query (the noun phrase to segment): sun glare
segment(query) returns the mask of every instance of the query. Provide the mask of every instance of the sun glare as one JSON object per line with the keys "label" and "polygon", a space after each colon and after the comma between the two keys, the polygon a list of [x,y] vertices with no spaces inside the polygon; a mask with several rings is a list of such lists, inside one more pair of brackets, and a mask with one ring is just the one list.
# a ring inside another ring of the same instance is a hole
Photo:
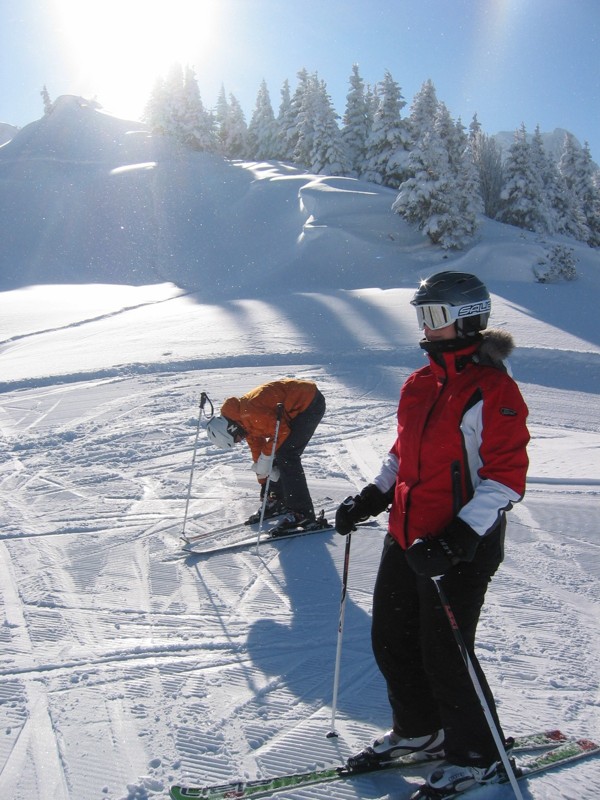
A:
{"label": "sun glare", "polygon": [[138,117],[148,99],[156,78],[165,75],[174,62],[193,65],[201,59],[205,61],[209,48],[214,45],[214,23],[219,0],[170,0],[161,3],[150,0],[54,0],[56,18],[73,72],[71,88],[65,91],[96,97],[99,102],[111,112],[126,116]]}

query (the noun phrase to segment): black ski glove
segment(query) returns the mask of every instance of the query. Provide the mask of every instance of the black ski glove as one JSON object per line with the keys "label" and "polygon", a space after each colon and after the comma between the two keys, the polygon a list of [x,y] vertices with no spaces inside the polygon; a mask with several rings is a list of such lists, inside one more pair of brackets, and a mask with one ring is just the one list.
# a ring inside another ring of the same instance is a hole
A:
{"label": "black ski glove", "polygon": [[469,525],[457,516],[442,532],[440,536],[421,539],[416,540],[406,551],[406,560],[415,573],[422,576],[431,577],[442,575],[454,566],[462,561],[468,562],[472,561],[481,538]]}
{"label": "black ski glove", "polygon": [[366,520],[371,516],[375,516],[384,511],[391,502],[393,489],[384,494],[373,484],[368,484],[359,494],[354,497],[349,496],[341,503],[336,512],[335,525],[336,531],[342,535],[347,535],[356,529],[356,524]]}

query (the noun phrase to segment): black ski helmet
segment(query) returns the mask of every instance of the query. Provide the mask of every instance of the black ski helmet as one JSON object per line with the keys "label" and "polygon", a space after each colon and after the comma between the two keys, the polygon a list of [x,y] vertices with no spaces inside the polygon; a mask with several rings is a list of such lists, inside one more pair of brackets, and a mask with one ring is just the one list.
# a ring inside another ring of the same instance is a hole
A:
{"label": "black ski helmet", "polygon": [[491,309],[491,300],[487,288],[475,275],[461,272],[444,271],[433,275],[422,281],[410,303],[416,307],[421,328],[425,324],[432,328],[440,328],[455,322],[457,338],[471,338],[487,327]]}

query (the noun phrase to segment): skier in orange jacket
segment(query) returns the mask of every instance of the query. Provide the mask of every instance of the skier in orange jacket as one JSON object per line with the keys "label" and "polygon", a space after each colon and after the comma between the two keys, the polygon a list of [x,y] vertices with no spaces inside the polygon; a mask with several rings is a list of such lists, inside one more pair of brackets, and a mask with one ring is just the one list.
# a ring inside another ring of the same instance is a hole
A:
{"label": "skier in orange jacket", "polygon": [[[269,494],[265,508],[265,518],[286,512],[278,526],[279,530],[308,526],[315,521],[315,513],[301,460],[305,448],[325,413],[326,405],[324,397],[313,381],[286,378],[260,385],[240,397],[230,397],[222,404],[220,416],[212,418],[207,426],[207,435],[214,444],[226,450],[245,439],[249,445],[253,461],[253,469],[261,486],[261,499],[264,499],[264,489],[270,473]],[[280,421],[274,456],[271,460],[279,403],[283,409]]]}

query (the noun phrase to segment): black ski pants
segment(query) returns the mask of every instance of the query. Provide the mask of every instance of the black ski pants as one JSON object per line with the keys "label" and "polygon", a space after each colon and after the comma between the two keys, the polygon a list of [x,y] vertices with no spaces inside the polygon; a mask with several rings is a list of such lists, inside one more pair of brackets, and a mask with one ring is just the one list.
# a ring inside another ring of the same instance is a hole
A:
{"label": "black ski pants", "polygon": [[290,434],[276,451],[275,463],[280,472],[280,480],[271,485],[271,490],[282,499],[286,507],[291,510],[314,515],[314,509],[301,459],[303,453],[314,432],[324,416],[326,409],[325,398],[317,388],[316,394],[310,405],[305,410],[289,421]]}
{"label": "black ski pants", "polygon": [[[495,743],[432,579],[416,575],[406,561],[405,552],[388,533],[385,541],[374,592],[372,626],[372,647],[377,664],[386,681],[395,731],[403,736],[416,737],[444,729],[446,758],[452,763],[486,766],[499,758]],[[443,576],[442,584],[502,739],[503,735],[497,716],[494,700],[474,651],[476,629],[488,584],[503,558],[504,518],[495,530],[486,536],[479,545],[473,562],[456,565]]]}

